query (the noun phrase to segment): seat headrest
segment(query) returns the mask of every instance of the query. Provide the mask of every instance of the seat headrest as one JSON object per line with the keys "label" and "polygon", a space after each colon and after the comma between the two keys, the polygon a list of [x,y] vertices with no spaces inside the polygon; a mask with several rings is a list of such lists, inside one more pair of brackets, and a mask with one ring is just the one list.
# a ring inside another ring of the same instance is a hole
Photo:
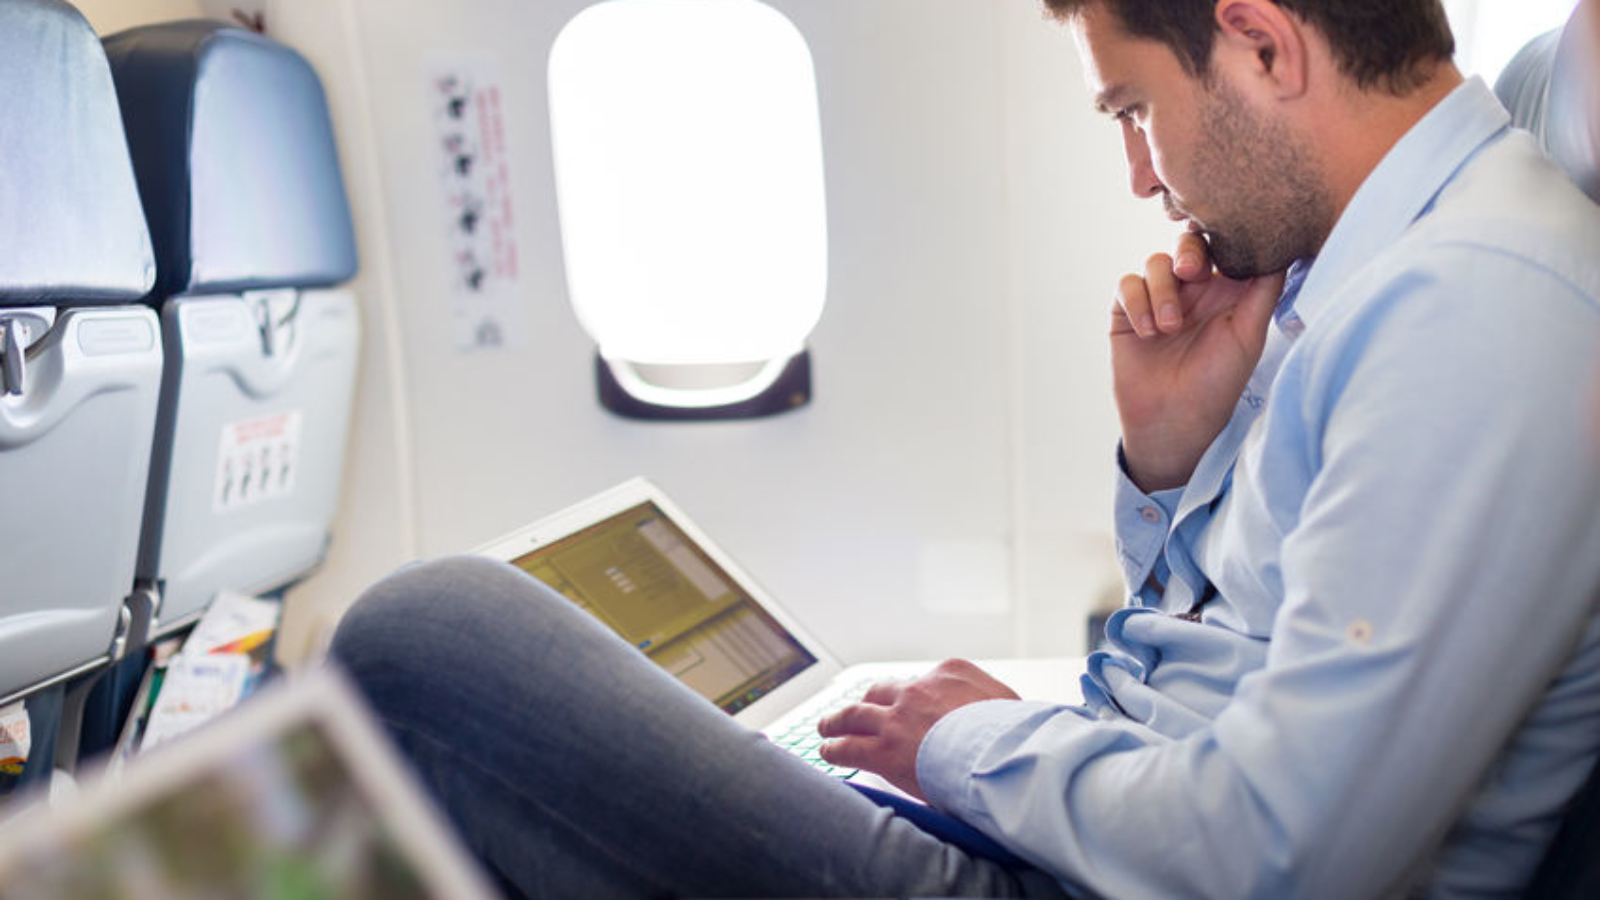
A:
{"label": "seat headrest", "polygon": [[1554,53],[1546,114],[1546,149],[1592,199],[1600,203],[1600,22],[1593,21],[1600,16],[1600,4],[1581,3],[1563,31]]}
{"label": "seat headrest", "polygon": [[350,279],[357,269],[355,242],[325,96],[318,76],[298,53],[261,35],[217,22],[196,20],[138,27],[108,37],[104,43],[120,100],[158,263],[155,297],[275,288],[328,286]]}
{"label": "seat headrest", "polygon": [[0,200],[0,305],[125,302],[143,297],[153,284],[154,268],[151,247],[124,135],[113,84],[100,43],[91,27],[75,9],[55,0],[8,0],[0,5]]}
{"label": "seat headrest", "polygon": [[1591,198],[1600,203],[1600,24],[1593,19],[1600,15],[1600,4],[1580,4],[1565,27],[1535,38],[1513,59],[1495,85],[1496,92],[1512,115],[1513,123],[1532,132],[1548,155],[1557,162]]}

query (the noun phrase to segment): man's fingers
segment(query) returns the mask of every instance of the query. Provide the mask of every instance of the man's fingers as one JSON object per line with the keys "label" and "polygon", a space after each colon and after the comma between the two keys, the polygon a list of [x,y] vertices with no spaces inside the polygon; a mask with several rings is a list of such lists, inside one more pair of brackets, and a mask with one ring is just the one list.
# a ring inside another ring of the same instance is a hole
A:
{"label": "man's fingers", "polygon": [[1124,334],[1136,332],[1122,305],[1120,295],[1113,299],[1110,305],[1110,327],[1109,334],[1113,337]]}
{"label": "man's fingers", "polygon": [[885,771],[897,754],[901,743],[896,736],[875,735],[848,735],[829,739],[819,745],[818,752],[824,762],[834,765],[866,769],[886,776],[891,773]]}
{"label": "man's fingers", "polygon": [[904,681],[891,680],[872,683],[859,702],[888,706],[894,703],[904,688]]}
{"label": "man's fingers", "polygon": [[877,761],[873,749],[873,739],[866,737],[845,737],[827,741],[817,748],[823,761],[831,765],[852,768],[872,770],[872,764]]}
{"label": "man's fingers", "polygon": [[[1117,301],[1126,320],[1137,335],[1144,338],[1153,337],[1158,333],[1145,280],[1137,275],[1127,275],[1122,278],[1119,284]],[[1113,334],[1117,333],[1115,316],[1113,318]]]}
{"label": "man's fingers", "polygon": [[919,799],[926,799],[915,773],[914,760],[909,768],[896,764],[897,749],[875,737],[848,737],[822,743],[817,750],[823,761],[832,765],[875,772],[908,794]]}
{"label": "man's fingers", "polygon": [[889,706],[866,703],[858,703],[846,707],[818,721],[818,732],[822,737],[831,738],[849,735],[876,735],[880,733],[889,714]]}
{"label": "man's fingers", "polygon": [[1264,345],[1266,334],[1284,287],[1286,274],[1282,271],[1256,277],[1247,286],[1235,309],[1237,317],[1236,322],[1242,323],[1244,331],[1239,332],[1241,342],[1258,353]]}
{"label": "man's fingers", "polygon": [[1280,271],[1256,277],[1248,287],[1240,305],[1251,322],[1264,327],[1272,315],[1281,297],[1286,280],[1286,271]]}
{"label": "man's fingers", "polygon": [[1179,291],[1180,282],[1174,271],[1173,257],[1158,252],[1147,260],[1144,281],[1157,326],[1161,332],[1171,334],[1181,329],[1183,321]]}
{"label": "man's fingers", "polygon": [[1182,282],[1201,280],[1211,275],[1211,267],[1209,255],[1209,246],[1200,234],[1190,231],[1185,231],[1180,236],[1174,256],[1173,272]]}

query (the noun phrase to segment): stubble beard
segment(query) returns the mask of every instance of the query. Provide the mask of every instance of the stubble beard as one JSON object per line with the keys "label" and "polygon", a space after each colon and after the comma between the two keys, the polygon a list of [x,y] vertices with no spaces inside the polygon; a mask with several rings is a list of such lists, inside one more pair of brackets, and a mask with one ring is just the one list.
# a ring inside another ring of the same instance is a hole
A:
{"label": "stubble beard", "polygon": [[1286,269],[1295,260],[1314,256],[1332,228],[1332,205],[1309,152],[1284,123],[1259,115],[1228,87],[1218,82],[1208,89],[1203,121],[1208,122],[1210,140],[1198,145],[1195,158],[1195,181],[1211,195],[1213,212],[1200,224],[1209,244],[1212,262],[1225,277],[1242,280]]}

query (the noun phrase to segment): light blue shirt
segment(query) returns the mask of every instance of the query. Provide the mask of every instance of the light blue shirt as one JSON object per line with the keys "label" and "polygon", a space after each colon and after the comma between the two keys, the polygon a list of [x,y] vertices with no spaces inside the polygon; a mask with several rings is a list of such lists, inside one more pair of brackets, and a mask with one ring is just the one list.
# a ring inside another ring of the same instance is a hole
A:
{"label": "light blue shirt", "polygon": [[[1515,895],[1530,876],[1568,798],[1594,765],[1600,742],[1600,213],[1538,151],[1476,78],[1449,95],[1396,145],[1360,188],[1312,265],[1295,268],[1260,364],[1229,423],[1182,490],[1147,497],[1123,477],[1116,514],[1120,559],[1133,597],[1107,624],[1111,650],[1091,656],[1081,707],[993,700],[953,711],[931,730],[919,751],[918,777],[928,797],[1072,887],[1115,898],[1359,898],[1411,893],[1451,897]],[[1175,617],[1192,609],[1210,583],[1216,590],[1197,623]]]}

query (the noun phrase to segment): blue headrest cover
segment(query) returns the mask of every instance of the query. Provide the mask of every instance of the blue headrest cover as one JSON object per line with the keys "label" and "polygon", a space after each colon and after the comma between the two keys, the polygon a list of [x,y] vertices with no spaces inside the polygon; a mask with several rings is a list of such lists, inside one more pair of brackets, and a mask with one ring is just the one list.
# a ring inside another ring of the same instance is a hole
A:
{"label": "blue headrest cover", "polygon": [[76,9],[54,0],[8,0],[0,3],[0,207],[0,304],[126,302],[146,295],[154,278],[153,258],[111,78],[99,40]]}
{"label": "blue headrest cover", "polygon": [[1581,4],[1563,31],[1554,56],[1546,117],[1546,149],[1592,199],[1600,203],[1600,41],[1595,40],[1596,23],[1586,20],[1585,15],[1600,15],[1591,4]]}
{"label": "blue headrest cover", "polygon": [[306,61],[291,49],[255,33],[216,22],[197,20],[146,26],[115,34],[104,41],[120,98],[129,143],[155,245],[158,265],[156,299],[183,294],[228,293],[254,289],[327,286],[350,279],[357,269],[354,236],[325,97],[319,79]]}
{"label": "blue headrest cover", "polygon": [[1512,115],[1514,125],[1531,130],[1543,148],[1591,198],[1600,203],[1600,46],[1589,46],[1595,23],[1589,22],[1585,6],[1581,4],[1565,28],[1546,33],[1528,44],[1508,65],[1494,88]]}

